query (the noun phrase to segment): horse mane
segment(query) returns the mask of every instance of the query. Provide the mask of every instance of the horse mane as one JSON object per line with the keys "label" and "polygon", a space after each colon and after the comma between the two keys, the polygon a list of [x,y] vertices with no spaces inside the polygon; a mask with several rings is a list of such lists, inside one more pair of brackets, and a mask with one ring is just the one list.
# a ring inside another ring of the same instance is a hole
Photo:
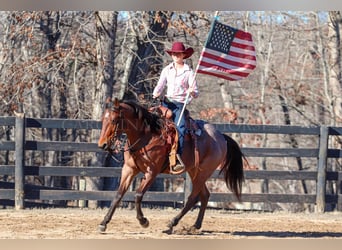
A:
{"label": "horse mane", "polygon": [[164,119],[158,115],[149,111],[149,110],[140,104],[136,101],[132,100],[123,100],[122,103],[126,104],[134,108],[137,118],[142,119],[143,119],[145,123],[149,126],[152,133],[156,133],[159,134],[164,126]]}

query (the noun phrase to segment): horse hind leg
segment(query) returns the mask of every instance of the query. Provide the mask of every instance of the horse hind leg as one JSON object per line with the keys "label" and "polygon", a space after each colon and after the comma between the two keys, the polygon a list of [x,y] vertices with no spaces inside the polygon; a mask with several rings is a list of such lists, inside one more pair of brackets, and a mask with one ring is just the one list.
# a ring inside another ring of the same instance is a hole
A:
{"label": "horse hind leg", "polygon": [[[168,234],[172,234],[173,232],[173,227],[177,226],[179,222],[188,211],[193,208],[198,201],[200,196],[201,188],[202,187],[204,183],[198,184],[200,183],[194,183],[193,181],[193,188],[189,196],[185,205],[179,214],[177,215],[170,221],[168,225],[167,224],[168,229],[164,230],[163,232]],[[200,226],[204,215],[204,212],[200,212],[199,217],[198,215],[197,221],[194,227],[198,225]],[[201,199],[203,199],[202,196]]]}
{"label": "horse hind leg", "polygon": [[197,195],[196,199],[189,198],[188,200],[190,209],[186,211],[185,211],[177,216],[170,222],[169,226],[169,230],[163,231],[167,233],[172,233],[172,228],[177,225],[180,220],[186,213],[188,211],[193,207],[194,207],[197,202],[200,201],[200,208],[195,224],[188,229],[188,233],[194,233],[202,227],[202,224],[205,213],[209,199],[210,195],[210,193],[206,186],[205,184],[203,188],[200,192],[199,195]]}
{"label": "horse hind leg", "polygon": [[194,206],[198,201],[198,195],[192,196],[190,195],[185,205],[179,214],[177,215],[168,223],[167,228],[167,229],[163,231],[163,233],[170,234],[174,233],[173,232],[173,228],[178,225],[179,222],[183,217],[190,209],[194,207]]}
{"label": "horse hind leg", "polygon": [[194,225],[192,226],[191,231],[193,230],[197,230],[201,228],[202,226],[202,224],[205,213],[209,199],[210,195],[210,193],[206,185],[205,184],[199,195],[200,197],[201,206],[200,204],[200,210],[198,214],[198,216]]}
{"label": "horse hind leg", "polygon": [[120,185],[116,194],[113,200],[107,213],[102,221],[98,227],[98,232],[102,233],[106,231],[107,225],[110,221],[116,209],[134,178],[137,174],[138,172],[131,168],[124,165],[122,169]]}

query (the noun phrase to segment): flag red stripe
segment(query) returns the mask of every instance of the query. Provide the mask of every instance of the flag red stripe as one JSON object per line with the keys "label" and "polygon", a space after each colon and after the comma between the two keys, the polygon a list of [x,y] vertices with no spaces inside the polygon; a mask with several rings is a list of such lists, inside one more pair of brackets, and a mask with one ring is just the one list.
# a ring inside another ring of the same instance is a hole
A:
{"label": "flag red stripe", "polygon": [[239,30],[236,32],[234,37],[238,38],[243,40],[252,41],[252,35],[249,33]]}
{"label": "flag red stripe", "polygon": [[202,61],[199,65],[208,68],[210,68],[221,72],[226,74],[230,74],[239,76],[244,77],[248,76],[250,72],[239,71],[235,69],[232,69],[221,66],[216,65]]}
{"label": "flag red stripe", "polygon": [[247,71],[248,73],[254,69],[256,67],[250,67],[249,65],[245,65],[241,67],[239,67],[236,69],[229,66],[231,65],[228,65],[224,66],[208,62],[202,61],[201,61],[199,65],[205,67],[211,68],[215,67],[220,68],[224,71],[229,71],[230,73],[235,72],[240,72],[236,74],[239,74]]}
{"label": "flag red stripe", "polygon": [[240,43],[236,42],[234,42],[234,39],[231,44],[231,46],[239,48],[246,50],[255,51],[255,48],[253,46]]}
{"label": "flag red stripe", "polygon": [[[220,57],[209,53],[204,51],[203,53],[203,57],[212,59],[213,60],[224,63],[225,64],[230,64],[238,67],[242,67],[252,69],[256,68],[255,67],[255,65],[251,64],[242,63],[237,61],[233,61],[225,58],[226,57]],[[202,63],[202,60],[201,59],[200,64]],[[241,58],[246,58],[244,57],[243,57]]]}
{"label": "flag red stripe", "polygon": [[256,61],[256,56],[249,55],[240,53],[233,51],[231,51],[227,54],[235,57],[236,57],[248,59],[254,61]]}

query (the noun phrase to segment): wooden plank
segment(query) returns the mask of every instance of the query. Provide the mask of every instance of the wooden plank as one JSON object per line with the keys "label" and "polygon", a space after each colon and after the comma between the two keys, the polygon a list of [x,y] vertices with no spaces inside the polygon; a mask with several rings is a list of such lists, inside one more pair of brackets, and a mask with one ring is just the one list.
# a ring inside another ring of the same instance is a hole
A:
{"label": "wooden plank", "polygon": [[329,181],[337,181],[341,172],[330,171],[326,171],[326,180]]}
{"label": "wooden plank", "polygon": [[[99,148],[96,143],[76,142],[69,142],[53,141],[49,142],[41,141],[32,141],[28,140],[25,144],[25,150],[46,151],[59,151],[82,152],[106,152]],[[314,158],[318,157],[318,148],[300,148],[296,149],[290,148],[248,148],[244,147],[246,148],[242,148],[242,152],[247,156],[252,157],[305,157]]]}
{"label": "wooden plank", "polygon": [[[112,200],[117,192],[115,191],[85,191],[63,190],[46,190],[43,189],[39,190],[32,190],[28,191],[25,198],[35,200],[108,200]],[[250,194],[242,194],[242,202],[255,202],[292,203],[309,203],[314,204],[316,200],[316,194]],[[153,192],[147,192],[144,197],[143,201],[166,202],[183,202],[184,198],[184,193],[182,192],[177,193]],[[210,201],[217,202],[238,202],[234,195],[231,193],[211,193]],[[0,200],[4,199],[14,200],[14,189],[0,189]],[[342,195],[327,195],[326,200],[327,203],[336,203],[337,199],[341,199]],[[122,201],[127,201],[134,202],[135,198],[134,199],[135,192],[127,192]]]}
{"label": "wooden plank", "polygon": [[[67,166],[25,166],[24,171],[25,175],[32,176],[78,176],[101,177],[121,177],[121,167],[89,167]],[[286,180],[317,180],[317,171],[284,171],[262,170],[244,170],[245,175],[245,179],[253,179]],[[7,175],[14,176],[14,165],[0,165],[0,175]],[[157,175],[157,178],[166,178],[173,179],[182,178],[184,179],[186,175],[184,173],[180,175],[161,174]],[[338,180],[338,172],[327,172],[326,180]],[[219,170],[216,170],[210,178],[223,178],[219,174]],[[142,173],[141,175],[138,177],[142,177]]]}
{"label": "wooden plank", "polygon": [[[77,167],[71,166],[67,167],[61,166],[25,166],[24,171],[25,175],[30,176],[77,176],[100,177],[121,177],[121,167]],[[251,179],[285,180],[317,180],[317,171],[284,171],[262,170],[244,170],[246,180]],[[0,165],[0,175],[7,175],[14,176],[14,165]],[[326,179],[330,181],[336,181],[342,173],[330,171],[326,173]],[[161,174],[157,175],[157,178],[161,178],[176,179],[185,178],[186,174],[184,173],[180,175]],[[210,178],[223,178],[219,174],[219,170],[216,170]],[[142,174],[138,174],[138,178],[143,176]]]}
{"label": "wooden plank", "polygon": [[329,127],[329,135],[336,135],[341,136],[342,134],[342,127]]}
{"label": "wooden plank", "polygon": [[[316,201],[316,195],[314,194],[256,194],[252,193],[254,194],[242,194],[241,199],[242,202],[263,202],[284,203],[315,203]],[[232,193],[225,194],[223,193],[211,193],[210,197],[210,201],[225,202],[238,202],[238,201]]]}
{"label": "wooden plank", "polygon": [[14,189],[14,182],[0,181],[0,189]]}
{"label": "wooden plank", "polygon": [[[109,200],[113,200],[117,192],[115,191],[78,191],[70,190],[66,191],[62,190],[31,190],[27,192],[26,199],[45,200]],[[184,192],[173,192],[169,193],[161,192],[148,192],[144,196],[143,201],[149,201],[172,202],[182,202],[184,199]],[[127,192],[124,197],[122,201],[135,201],[135,192]]]}
{"label": "wooden plank", "polygon": [[290,148],[249,148],[243,147],[245,148],[241,148],[242,151],[246,156],[251,157],[300,157],[317,158],[319,150],[316,148],[311,148],[313,149],[307,148],[296,148],[298,149]]}
{"label": "wooden plank", "polygon": [[36,176],[75,176],[102,177],[120,177],[121,175],[121,168],[115,167],[75,167],[53,166],[49,167],[43,166],[44,167],[35,166],[25,167],[25,175]]}
{"label": "wooden plank", "polygon": [[291,134],[314,135],[319,135],[320,133],[320,127],[317,126],[313,127],[296,126],[284,125],[259,125],[237,124],[227,124],[213,123],[214,127],[218,129],[220,131],[224,133],[257,133],[280,134]]}
{"label": "wooden plank", "polygon": [[0,189],[0,200],[11,199],[9,200],[14,200],[15,194],[15,190],[13,189]]}
{"label": "wooden plank", "polygon": [[105,151],[99,148],[98,147],[96,143],[74,142],[68,142],[54,141],[50,142],[38,141],[26,141],[25,148],[26,150],[45,151],[56,151],[83,152],[101,152],[105,153]]}
{"label": "wooden plank", "polygon": [[338,149],[328,149],[327,157],[330,158],[342,158],[342,150]]}
{"label": "wooden plank", "polygon": [[[25,184],[24,187],[25,190],[71,190],[66,188],[52,187],[44,186],[31,184]],[[11,182],[0,181],[0,189],[14,189],[15,187],[15,183]]]}
{"label": "wooden plank", "polygon": [[5,175],[14,176],[15,172],[15,165],[0,165],[0,176],[3,175]]}
{"label": "wooden plank", "polygon": [[0,141],[0,151],[14,151],[15,149],[15,142],[13,141]]}
{"label": "wooden plank", "polygon": [[[291,170],[285,171],[263,170],[245,170],[244,172],[246,181],[248,179],[258,179],[279,180],[316,180],[317,178],[317,171],[289,171]],[[213,178],[221,178],[223,177],[219,175],[219,170],[216,170],[212,176],[210,177]]]}
{"label": "wooden plank", "polygon": [[40,118],[27,118],[26,120],[28,129],[29,128],[46,128],[61,129],[59,128],[66,129],[96,129],[100,130],[102,125],[100,121],[91,120],[71,119],[62,119]]}
{"label": "wooden plank", "polygon": [[[100,177],[121,177],[121,172],[122,168],[118,167],[75,167],[71,166],[67,167],[63,166],[25,166],[25,175],[40,176],[77,176]],[[159,174],[156,178],[168,178],[172,179],[179,178],[185,178],[185,173],[179,175]],[[143,178],[143,173],[139,173],[137,178]]]}
{"label": "wooden plank", "polygon": [[15,124],[15,117],[12,117],[0,116],[0,125],[3,126],[13,126],[14,128]]}
{"label": "wooden plank", "polygon": [[[213,123],[212,125],[218,129],[222,132],[227,133],[255,133],[290,134],[300,134],[315,135],[319,135],[319,127],[292,126],[288,125],[260,125],[238,124],[229,124]],[[101,122],[96,120],[66,119],[36,118],[26,118],[27,127],[38,128],[50,128],[81,129],[101,129]],[[0,117],[0,125],[7,126],[14,126],[15,122],[15,117]],[[330,127],[330,135],[341,135],[342,128],[336,127]]]}
{"label": "wooden plank", "polygon": [[338,200],[339,197],[340,199],[340,195],[332,194],[328,194],[325,196],[325,200],[326,204],[332,203],[333,204],[337,204]]}
{"label": "wooden plank", "polygon": [[245,171],[245,175],[246,179],[259,179],[278,180],[316,180],[317,178],[317,172],[315,171],[276,171],[258,170],[256,171]]}
{"label": "wooden plank", "polygon": [[[28,191],[26,197],[27,199],[46,200],[111,200],[115,197],[116,191],[85,191],[63,190],[45,190],[32,190]],[[242,202],[267,202],[290,203],[315,203],[316,195],[305,194],[242,194]],[[144,197],[143,201],[172,201],[179,201],[180,202],[184,200],[184,193],[182,192],[177,193],[153,192],[147,192]],[[210,197],[210,201],[219,202],[238,202],[234,195],[231,193],[211,193]],[[0,199],[13,199],[14,194],[13,190],[0,190]],[[134,201],[135,192],[127,192],[123,200],[128,201]]]}

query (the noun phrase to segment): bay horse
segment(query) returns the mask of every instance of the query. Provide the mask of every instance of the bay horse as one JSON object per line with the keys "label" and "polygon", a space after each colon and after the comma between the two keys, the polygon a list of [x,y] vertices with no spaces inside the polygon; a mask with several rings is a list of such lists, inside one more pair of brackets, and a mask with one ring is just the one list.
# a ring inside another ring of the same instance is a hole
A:
{"label": "bay horse", "polygon": [[[124,133],[127,139],[124,151],[124,163],[122,168],[120,184],[116,194],[107,213],[98,228],[100,232],[105,232],[107,225],[110,221],[116,209],[134,178],[140,172],[144,173],[144,177],[136,191],[135,198],[135,203],[137,218],[141,226],[145,228],[149,226],[149,220],[145,218],[141,208],[141,203],[144,195],[159,173],[166,173],[170,174],[170,169],[168,166],[169,148],[163,135],[163,131],[165,124],[165,118],[158,115],[134,101],[112,100],[108,98],[102,118],[102,127],[98,143],[98,147],[108,151],[112,150],[119,137]],[[192,190],[179,214],[172,219],[167,225],[167,229],[162,232],[171,234],[173,229],[187,212],[195,206],[198,201],[200,201],[200,208],[195,224],[188,230],[197,230],[201,228],[210,193],[206,185],[206,181],[210,178],[212,174],[216,169],[220,169],[220,174],[223,173],[225,182],[227,186],[235,195],[240,202],[242,184],[244,180],[243,161],[245,158],[237,142],[227,135],[221,133],[210,124],[205,122],[199,123],[202,135],[198,136],[196,146],[198,150],[199,158],[195,167],[194,146],[194,140],[185,140],[183,154],[181,156],[186,167],[185,170],[190,176],[192,183]]]}

